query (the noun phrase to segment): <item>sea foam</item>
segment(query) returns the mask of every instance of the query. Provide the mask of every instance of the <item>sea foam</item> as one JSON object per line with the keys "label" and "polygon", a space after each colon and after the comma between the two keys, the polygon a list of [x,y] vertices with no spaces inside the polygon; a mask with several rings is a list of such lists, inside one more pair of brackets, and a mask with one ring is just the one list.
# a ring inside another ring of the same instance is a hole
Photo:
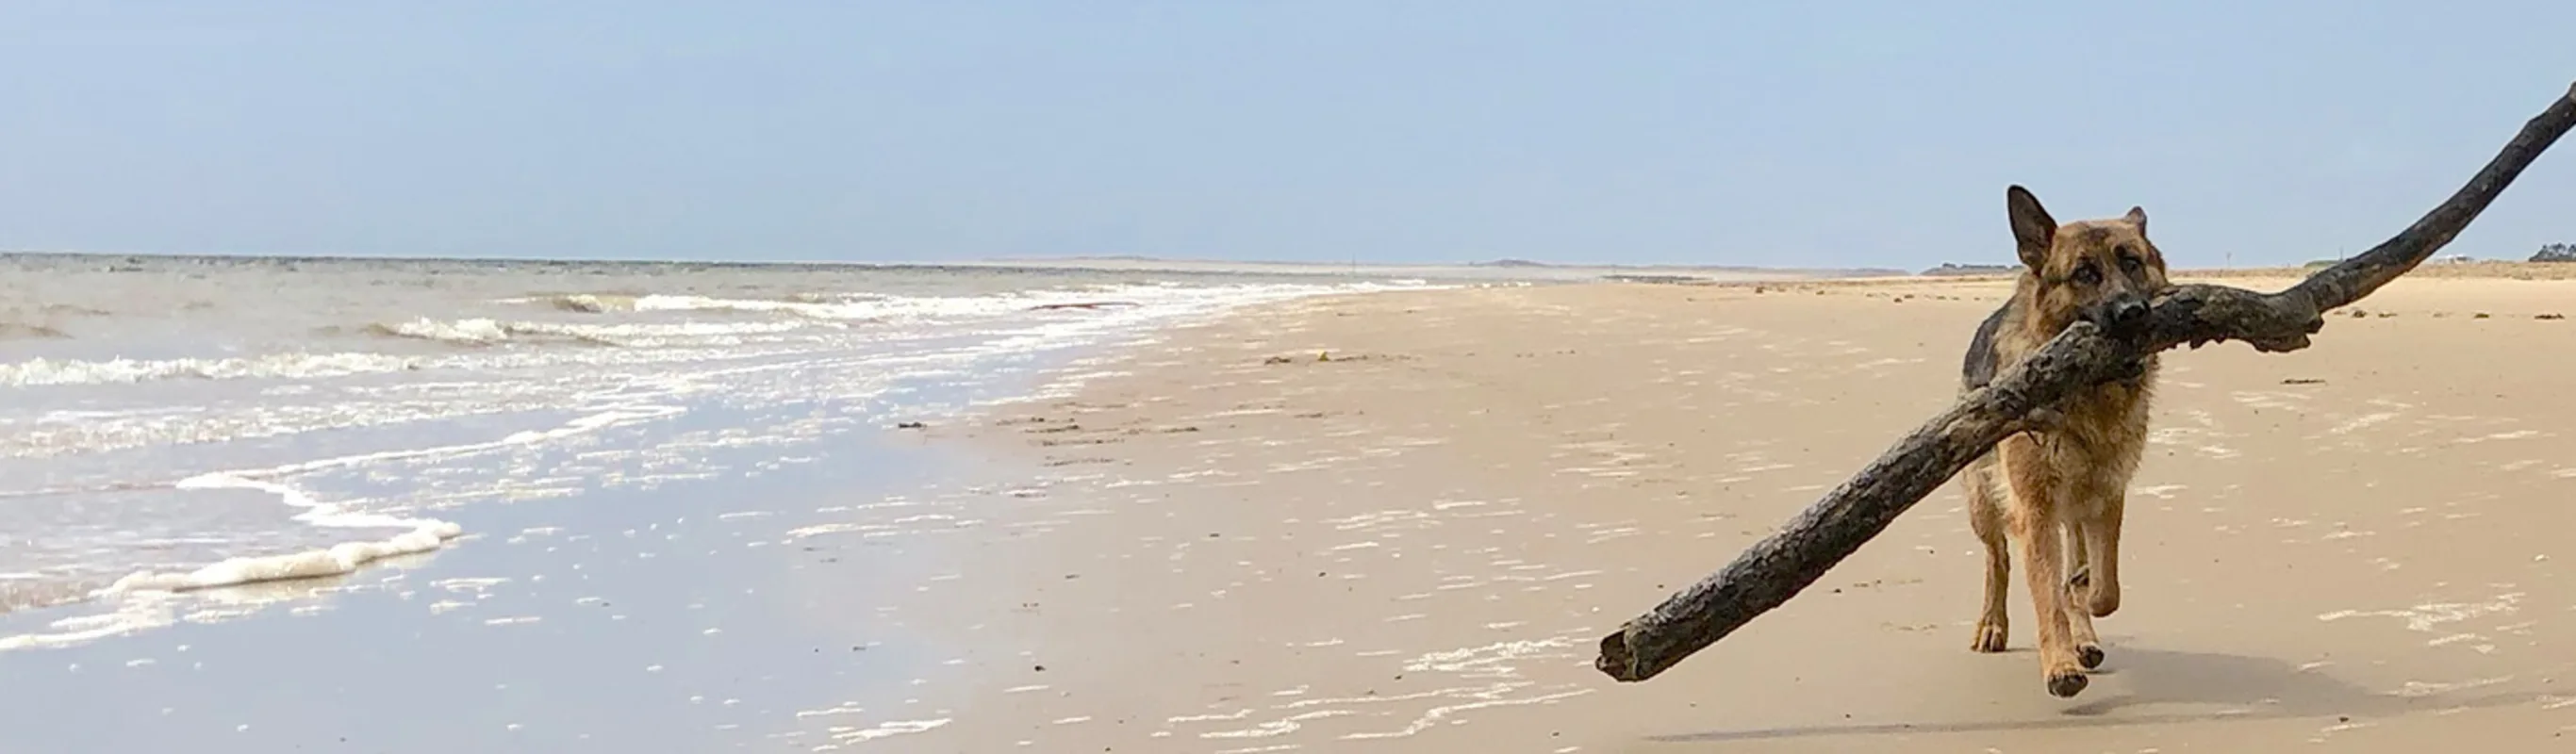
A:
{"label": "sea foam", "polygon": [[124,576],[101,591],[104,595],[144,591],[180,592],[279,580],[313,578],[351,573],[368,562],[384,558],[430,551],[461,534],[461,528],[450,522],[430,521],[411,531],[382,540],[347,542],[327,548],[288,554],[232,558],[188,572],[140,572]]}
{"label": "sea foam", "polygon": [[127,575],[101,590],[102,595],[145,591],[179,592],[280,580],[323,577],[351,573],[367,563],[385,558],[434,550],[463,533],[460,525],[432,519],[414,519],[345,511],[286,485],[229,473],[213,473],[181,480],[176,486],[182,489],[252,489],[276,494],[287,504],[304,510],[293,518],[315,526],[365,528],[409,528],[403,533],[382,539],[345,542],[324,548],[275,555],[234,557],[187,572],[139,572]]}
{"label": "sea foam", "polygon": [[466,346],[487,346],[522,340],[548,340],[573,341],[605,346],[651,348],[677,345],[706,346],[741,345],[749,336],[772,335],[810,327],[815,323],[795,321],[781,322],[701,322],[609,324],[574,324],[550,322],[507,321],[484,318],[437,320],[423,317],[389,324],[379,323],[363,328],[366,332],[380,336],[423,340]]}
{"label": "sea foam", "polygon": [[312,378],[402,371],[416,367],[416,360],[388,354],[348,352],[338,353],[281,352],[251,357],[212,359],[190,358],[159,360],[117,359],[91,361],[38,358],[12,363],[0,363],[0,386],[19,387],[141,382],[165,379]]}

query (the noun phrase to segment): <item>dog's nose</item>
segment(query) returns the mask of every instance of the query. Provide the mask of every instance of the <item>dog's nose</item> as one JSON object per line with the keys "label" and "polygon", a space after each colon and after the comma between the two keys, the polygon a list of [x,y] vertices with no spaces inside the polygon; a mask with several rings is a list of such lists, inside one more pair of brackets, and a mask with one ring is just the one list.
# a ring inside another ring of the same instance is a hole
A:
{"label": "dog's nose", "polygon": [[2112,317],[2114,325],[2127,326],[2135,325],[2144,321],[2150,310],[2144,301],[2124,301],[2114,304],[2112,311]]}

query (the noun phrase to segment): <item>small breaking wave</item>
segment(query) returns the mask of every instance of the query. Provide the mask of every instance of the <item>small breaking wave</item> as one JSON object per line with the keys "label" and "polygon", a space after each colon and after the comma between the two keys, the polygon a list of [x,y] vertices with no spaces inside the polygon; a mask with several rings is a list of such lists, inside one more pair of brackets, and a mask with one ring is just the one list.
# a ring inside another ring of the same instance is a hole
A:
{"label": "small breaking wave", "polygon": [[781,315],[845,322],[916,321],[1005,314],[1043,307],[1072,308],[1079,303],[1101,305],[1096,293],[1042,292],[983,295],[939,296],[892,296],[873,294],[795,293],[775,299],[723,298],[690,294],[563,294],[527,298],[501,299],[501,303],[542,304],[561,311],[589,314],[611,314],[649,312],[703,312]]}
{"label": "small breaking wave", "polygon": [[542,303],[561,311],[592,314],[663,311],[706,311],[779,312],[831,317],[833,308],[851,297],[805,293],[791,295],[779,300],[718,298],[694,295],[656,294],[579,293],[503,300],[507,303]]}
{"label": "small breaking wave", "polygon": [[463,533],[457,524],[430,520],[409,531],[381,540],[345,542],[332,547],[280,555],[235,557],[188,572],[138,572],[121,578],[102,590],[103,595],[146,591],[180,592],[281,580],[313,578],[351,573],[364,564],[385,558],[431,551]]}
{"label": "small breaking wave", "polygon": [[513,341],[571,341],[611,347],[640,347],[740,345],[745,336],[780,333],[805,327],[806,323],[696,323],[599,325],[503,321],[484,318],[444,321],[420,318],[395,324],[373,323],[362,330],[376,336],[424,340],[464,346],[488,346]]}
{"label": "small breaking wave", "polygon": [[9,322],[0,322],[0,340],[53,339],[66,339],[70,336],[58,328],[46,325],[37,325]]}
{"label": "small breaking wave", "polygon": [[794,300],[730,299],[691,295],[650,295],[636,298],[631,305],[635,311],[721,311],[788,314],[821,319],[864,320],[876,318],[865,306],[873,301],[829,302],[818,296],[803,296]]}
{"label": "small breaking wave", "polygon": [[673,415],[681,409],[663,406],[633,406],[580,417],[553,429],[524,431],[490,442],[408,449],[322,459],[257,470],[206,473],[180,480],[172,485],[181,490],[246,489],[274,494],[287,506],[301,510],[290,519],[317,528],[403,529],[402,533],[385,538],[344,542],[329,547],[275,555],[235,557],[185,572],[142,571],[123,576],[91,596],[106,597],[143,592],[184,592],[267,582],[348,574],[373,561],[436,550],[463,533],[459,525],[447,521],[364,512],[320,500],[294,486],[267,480],[322,469],[395,459],[453,455],[508,446],[536,443]]}
{"label": "small breaking wave", "polygon": [[40,306],[39,311],[49,315],[90,317],[95,316],[110,316],[112,312],[99,308],[77,304],[63,303],[51,303]]}
{"label": "small breaking wave", "polygon": [[558,310],[582,313],[597,313],[635,311],[637,296],[616,294],[562,294],[542,299]]}
{"label": "small breaking wave", "polygon": [[509,339],[512,334],[506,326],[492,319],[471,319],[447,322],[422,318],[411,321],[388,325],[380,323],[369,325],[362,329],[367,333],[380,336],[417,339],[464,345],[489,345]]}
{"label": "small breaking wave", "polygon": [[261,479],[265,472],[218,472],[186,478],[173,485],[179,489],[248,489],[274,494],[285,504],[302,510],[291,519],[310,526],[334,528],[404,529],[389,537],[341,542],[332,546],[282,554],[233,557],[186,572],[137,571],[98,588],[81,588],[98,582],[79,579],[22,579],[14,591],[10,582],[0,579],[0,595],[10,598],[0,612],[101,601],[107,611],[77,614],[48,623],[50,630],[0,637],[0,651],[68,646],[168,625],[178,620],[179,594],[195,593],[216,603],[259,604],[277,600],[277,594],[259,592],[260,588],[289,586],[295,582],[350,574],[371,563],[438,550],[462,534],[461,526],[445,521],[367,513],[324,502],[288,485]]}
{"label": "small breaking wave", "polygon": [[547,297],[504,300],[511,303],[546,303],[559,310],[589,313],[647,312],[732,312],[773,314],[845,322],[927,322],[992,317],[1029,312],[1142,308],[1154,304],[1176,304],[1209,298],[1261,293],[1265,286],[1195,288],[1142,284],[1136,285],[1086,286],[1078,290],[1017,291],[982,295],[932,296],[797,293],[778,299],[739,299],[677,294],[565,294]]}
{"label": "small breaking wave", "polygon": [[101,361],[63,360],[40,358],[0,364],[0,386],[22,387],[142,382],[169,379],[313,378],[402,371],[419,367],[413,359],[386,354],[349,352],[337,353],[288,352],[241,358],[142,360],[121,358]]}
{"label": "small breaking wave", "polygon": [[321,527],[409,528],[404,532],[385,539],[344,542],[330,547],[277,555],[234,557],[187,572],[138,572],[119,579],[100,591],[101,596],[147,591],[180,592],[282,580],[311,578],[347,574],[374,560],[435,550],[463,532],[457,524],[431,519],[409,519],[373,514],[351,513],[321,502],[289,486],[227,473],[215,473],[184,479],[176,485],[181,489],[253,489],[278,495],[288,504],[305,510],[293,518]]}

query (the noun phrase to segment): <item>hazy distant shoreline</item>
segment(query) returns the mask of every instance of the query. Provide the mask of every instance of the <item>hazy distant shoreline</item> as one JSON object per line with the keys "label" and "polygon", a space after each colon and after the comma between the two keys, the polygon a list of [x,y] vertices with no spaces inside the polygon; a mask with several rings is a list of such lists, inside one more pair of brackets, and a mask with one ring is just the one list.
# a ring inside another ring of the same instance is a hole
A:
{"label": "hazy distant shoreline", "polygon": [[[1345,278],[1410,278],[1462,282],[1627,282],[1693,284],[1754,283],[1776,281],[1885,281],[1932,278],[1982,278],[2010,276],[2016,265],[1946,263],[1916,271],[1887,268],[1803,268],[1739,265],[1575,264],[1506,259],[1464,263],[1410,262],[1232,261],[1128,256],[1008,257],[944,261],[723,260],[578,259],[486,257],[134,253],[0,250],[0,264],[48,261],[55,265],[93,259],[105,271],[145,262],[199,261],[224,265],[265,264],[293,266],[404,263],[438,266],[536,267],[607,270],[650,268],[665,270],[963,271],[1068,272]],[[2424,264],[2415,276],[2576,279],[2576,263],[2448,259]],[[2176,268],[2177,275],[2220,278],[2303,275],[2302,268],[2283,265]]]}

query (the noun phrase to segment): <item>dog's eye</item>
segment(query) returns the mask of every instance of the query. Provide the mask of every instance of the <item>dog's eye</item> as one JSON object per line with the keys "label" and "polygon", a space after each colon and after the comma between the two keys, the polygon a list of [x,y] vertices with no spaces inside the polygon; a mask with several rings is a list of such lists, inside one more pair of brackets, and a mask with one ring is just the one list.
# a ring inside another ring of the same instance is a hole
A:
{"label": "dog's eye", "polygon": [[2119,263],[2124,272],[2128,272],[2133,273],[2138,271],[2143,267],[2143,263],[2140,258],[2134,255],[2123,254],[2119,259]]}
{"label": "dog's eye", "polygon": [[2073,274],[2074,279],[2081,283],[2088,285],[2100,282],[2101,276],[2099,269],[2094,264],[2085,264],[2078,267]]}

